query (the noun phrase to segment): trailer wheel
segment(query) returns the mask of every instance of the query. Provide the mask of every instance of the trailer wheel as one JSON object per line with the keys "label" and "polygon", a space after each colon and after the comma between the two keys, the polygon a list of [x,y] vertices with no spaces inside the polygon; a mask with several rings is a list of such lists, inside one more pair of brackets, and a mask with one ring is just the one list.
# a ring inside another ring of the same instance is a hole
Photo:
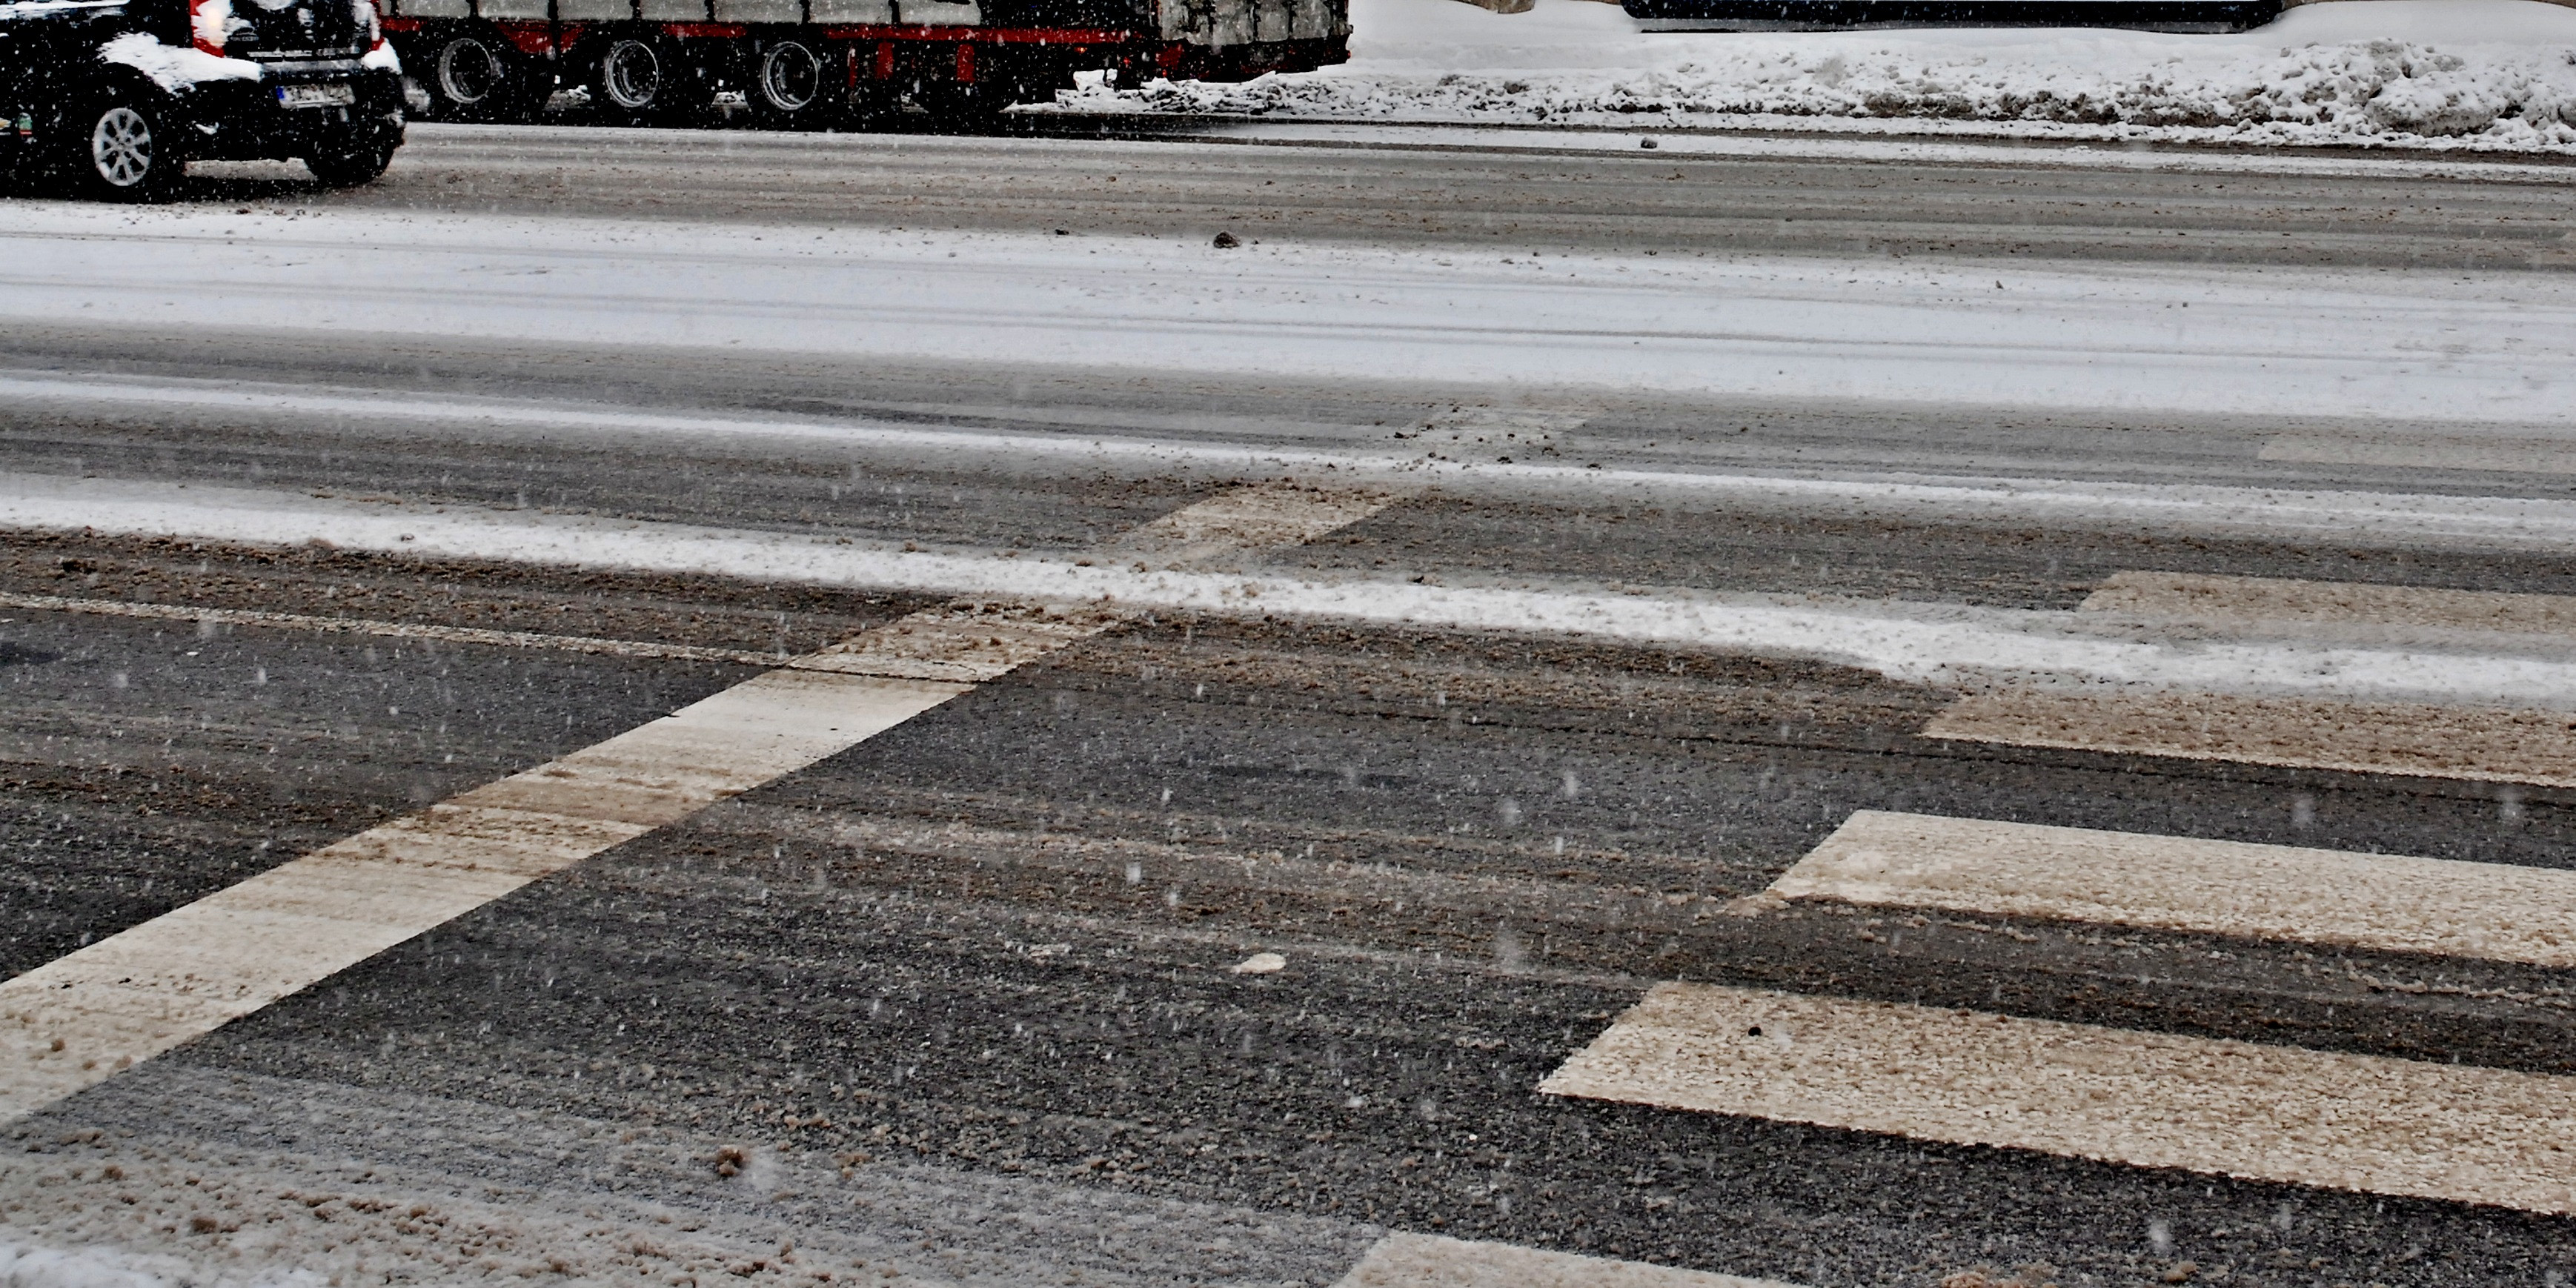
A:
{"label": "trailer wheel", "polygon": [[184,183],[186,160],[181,126],[167,106],[130,87],[94,100],[88,110],[71,114],[66,167],[75,187],[85,196],[124,202],[153,202],[173,199]]}
{"label": "trailer wheel", "polygon": [[514,54],[495,32],[469,31],[451,35],[434,46],[421,87],[431,102],[426,115],[435,120],[516,123],[534,117],[527,75]]}
{"label": "trailer wheel", "polygon": [[825,101],[828,78],[825,61],[814,49],[801,41],[785,39],[766,44],[756,59],[750,97],[756,114],[766,125],[785,126],[804,123],[819,115],[818,106]]}
{"label": "trailer wheel", "polygon": [[624,124],[645,124],[664,114],[670,97],[670,69],[662,52],[651,41],[622,35],[609,41],[601,52],[590,82],[593,106],[611,121]]}

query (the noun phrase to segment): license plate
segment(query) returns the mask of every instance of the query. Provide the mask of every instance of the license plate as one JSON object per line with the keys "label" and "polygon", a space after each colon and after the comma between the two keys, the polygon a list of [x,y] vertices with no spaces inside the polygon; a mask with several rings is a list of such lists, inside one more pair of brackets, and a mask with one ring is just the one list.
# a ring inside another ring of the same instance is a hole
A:
{"label": "license plate", "polygon": [[277,102],[284,108],[302,108],[353,105],[355,100],[354,88],[346,83],[280,85],[276,87]]}

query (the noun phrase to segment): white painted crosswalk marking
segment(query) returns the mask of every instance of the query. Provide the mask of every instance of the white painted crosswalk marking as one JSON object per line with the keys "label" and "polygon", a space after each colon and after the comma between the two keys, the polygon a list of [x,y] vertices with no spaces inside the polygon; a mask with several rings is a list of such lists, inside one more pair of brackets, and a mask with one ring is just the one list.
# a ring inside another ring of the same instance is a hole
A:
{"label": "white painted crosswalk marking", "polygon": [[1149,559],[1158,564],[1187,563],[1236,552],[1295,546],[1326,532],[1365,519],[1387,506],[1389,498],[1380,491],[1334,490],[1278,485],[1234,489],[1147,523],[1104,544],[1104,553]]}
{"label": "white painted crosswalk marking", "polygon": [[2304,628],[2312,630],[2417,630],[2552,637],[2576,647],[2576,596],[2551,595],[2308,580],[2133,571],[2113,574],[2079,606],[2079,611],[2212,628]]}
{"label": "white painted crosswalk marking", "polygon": [[2576,968],[2576,872],[2513,866],[1861,810],[1770,887],[1769,894],[2175,930]]}
{"label": "white painted crosswalk marking", "polygon": [[[1873,1002],[1680,983],[1662,985],[1542,1084],[1542,1091],[2299,1184],[2568,1213],[2576,1210],[2576,1079]],[[2569,967],[2576,964],[2576,874],[2551,870],[1863,811],[1778,880],[1767,893]],[[2563,712],[2036,683],[1961,697],[1926,725],[1925,736],[1989,743],[2485,781],[2576,786],[2576,716]],[[2159,626],[2297,634],[2472,635],[2519,649],[2559,649],[2576,623],[2576,598],[2137,572],[2112,578],[2082,609]]]}
{"label": "white painted crosswalk marking", "polygon": [[[1123,617],[1084,607],[955,604],[926,610],[758,676],[644,726],[344,840],[0,983],[0,1123],[25,1115],[565,867],[849,748],[1017,667],[1111,627]],[[1293,492],[1249,502],[1237,493],[1214,498],[1213,535],[1192,544],[1199,553],[1222,547],[1227,529],[1282,542],[1311,539],[1385,504]],[[1257,509],[1264,522],[1246,526],[1240,516]]]}
{"label": "white painted crosswalk marking", "polygon": [[2413,435],[2330,435],[2298,434],[2270,438],[2258,455],[2268,461],[2398,467],[2411,470],[2435,469],[2556,474],[2576,473],[2576,446],[2565,440]]}
{"label": "white painted crosswalk marking", "polygon": [[1658,987],[1540,1085],[1546,1093],[1775,1120],[2378,1194],[2489,1204],[2547,1213],[2576,1213],[2576,1079],[2025,1019],[1966,1011],[1671,982]]}
{"label": "white painted crosswalk marking", "polygon": [[2097,690],[2030,686],[1964,696],[1941,711],[1923,729],[1925,737],[1986,743],[2545,786],[2576,786],[2576,713],[2161,690]]}
{"label": "white painted crosswalk marking", "polygon": [[[2576,712],[2549,709],[2535,690],[2500,686],[2496,695],[2531,694],[2527,708],[2284,694],[2217,693],[2182,687],[2027,684],[1968,694],[1941,711],[1922,730],[1927,737],[1997,744],[2547,786],[2576,786]],[[2122,572],[2111,577],[2082,604],[2081,612],[2165,627],[2337,639],[2469,641],[2524,658],[2560,656],[2576,646],[2576,597],[2158,572]],[[2426,681],[2480,675],[2499,665],[2499,658],[2436,654],[2425,672]],[[2459,686],[2421,681],[2402,697]]]}
{"label": "white painted crosswalk marking", "polygon": [[1793,1288],[1779,1282],[1551,1251],[1508,1244],[1469,1241],[1412,1233],[1396,1233],[1373,1245],[1360,1264],[1334,1288]]}
{"label": "white painted crosswalk marking", "polygon": [[553,872],[855,744],[969,689],[969,685],[773,671],[620,736],[326,847],[0,984],[0,1121],[15,1118],[234,1019]]}

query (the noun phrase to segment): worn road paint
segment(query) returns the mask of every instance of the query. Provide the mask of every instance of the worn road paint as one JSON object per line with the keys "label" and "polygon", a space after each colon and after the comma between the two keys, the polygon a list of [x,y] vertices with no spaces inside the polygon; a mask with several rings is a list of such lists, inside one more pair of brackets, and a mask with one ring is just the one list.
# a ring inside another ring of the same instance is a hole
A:
{"label": "worn road paint", "polygon": [[2562,440],[2500,438],[2285,435],[2268,440],[2258,456],[2265,461],[2395,467],[2417,471],[2432,469],[2550,474],[2576,473],[2576,453]]}
{"label": "worn road paint", "polygon": [[625,657],[709,661],[769,667],[793,664],[795,660],[783,654],[699,646],[302,614],[0,592],[0,608],[258,627],[335,634],[351,634]]}
{"label": "worn road paint", "polygon": [[1862,810],[1768,888],[1771,895],[2097,923],[2527,963],[2557,968],[2576,967],[2576,871],[2231,842]]}
{"label": "worn road paint", "polygon": [[1439,1236],[1399,1232],[1382,1239],[1335,1288],[1793,1288],[1780,1282],[1564,1253],[1501,1243],[1470,1242]]}
{"label": "worn road paint", "polygon": [[2409,628],[2466,633],[2547,636],[2576,646],[2576,597],[2302,580],[2135,571],[2115,574],[2080,605],[2078,611],[2167,623],[2218,628]]}
{"label": "worn road paint", "polygon": [[1384,492],[1353,490],[1335,492],[1274,486],[1238,488],[1185,508],[1112,539],[1102,549],[1111,556],[1142,557],[1161,565],[1188,564],[1236,552],[1294,546],[1376,514],[1395,499]]}
{"label": "worn road paint", "polygon": [[1987,743],[2543,786],[2576,786],[2576,715],[2553,711],[2237,695],[2177,690],[2105,691],[2029,687],[1966,695],[1936,715],[1923,729],[1925,737]]}
{"label": "worn road paint", "polygon": [[[331,845],[0,983],[0,1123],[21,1117],[556,871],[846,749],[1017,667],[1118,624],[1117,613],[1010,605],[956,604],[927,609],[756,677],[636,729]],[[1248,500],[1238,492],[1216,496],[1201,553],[1226,547],[1226,530],[1283,542],[1310,539],[1385,505],[1292,490]]]}
{"label": "worn road paint", "polygon": [[1538,1086],[1543,1093],[1708,1112],[2368,1193],[2495,1205],[2545,1213],[2576,1213],[2576,1079],[2025,1019],[1967,1011],[1696,984],[1663,983]]}

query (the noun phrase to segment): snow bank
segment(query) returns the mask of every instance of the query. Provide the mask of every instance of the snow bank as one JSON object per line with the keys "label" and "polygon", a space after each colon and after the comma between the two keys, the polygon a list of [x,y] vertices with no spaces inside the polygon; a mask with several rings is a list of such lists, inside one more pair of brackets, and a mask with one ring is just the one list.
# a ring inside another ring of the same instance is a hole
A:
{"label": "snow bank", "polygon": [[1939,30],[1830,33],[1645,33],[1617,7],[1588,0],[1540,0],[1530,13],[1503,16],[1451,0],[1353,0],[1353,61],[1341,67],[1232,85],[1160,82],[1130,90],[1067,93],[1056,110],[1205,112],[1377,120],[1788,127],[2324,145],[2366,144],[2576,152],[2576,10],[2529,0],[2362,0],[2298,7],[2264,29],[2233,35],[2181,35],[2089,30]]}
{"label": "snow bank", "polygon": [[168,1280],[111,1253],[96,1251],[71,1251],[24,1245],[0,1239],[0,1288],[170,1288]]}

